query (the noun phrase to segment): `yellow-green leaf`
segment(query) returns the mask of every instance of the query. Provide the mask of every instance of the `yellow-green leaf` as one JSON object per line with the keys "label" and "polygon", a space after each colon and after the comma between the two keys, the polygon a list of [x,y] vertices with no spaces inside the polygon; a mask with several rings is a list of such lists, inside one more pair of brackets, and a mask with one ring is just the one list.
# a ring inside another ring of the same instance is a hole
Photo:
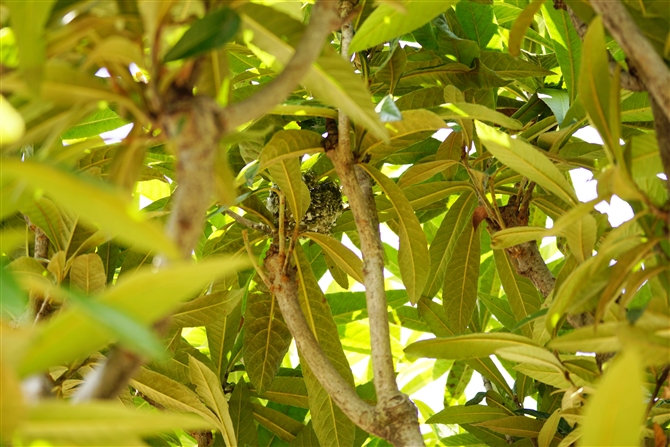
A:
{"label": "yellow-green leaf", "polygon": [[513,334],[505,333],[478,333],[452,337],[431,339],[417,342],[411,344],[404,350],[408,356],[419,357],[454,359],[470,359],[484,357],[494,354],[496,350],[507,347],[522,346],[537,346],[533,341],[525,337]]}
{"label": "yellow-green leaf", "polygon": [[78,290],[84,294],[89,295],[102,292],[105,288],[107,277],[101,258],[95,253],[77,256],[72,263],[70,270],[70,283],[74,290]]}
{"label": "yellow-green leaf", "polygon": [[508,416],[509,412],[503,409],[499,408],[481,405],[461,405],[448,407],[429,418],[426,422],[428,424],[438,423],[443,424],[467,424],[502,418]]}
{"label": "yellow-green leaf", "polygon": [[540,431],[539,435],[537,439],[538,447],[549,447],[553,439],[558,427],[561,417],[561,409],[559,408],[552,413],[550,417],[546,420]]}
{"label": "yellow-green leaf", "polygon": [[0,120],[0,146],[17,141],[22,137],[25,131],[25,123],[23,118],[1,94],[0,96],[0,116],[2,116],[2,120]]}
{"label": "yellow-green leaf", "polygon": [[323,151],[321,144],[322,138],[318,133],[310,131],[290,129],[291,130],[281,130],[275,133],[270,141],[263,150],[261,154],[259,170],[263,170],[268,168],[276,163],[289,159],[295,159],[304,155]]}
{"label": "yellow-green leaf", "polygon": [[[196,293],[214,278],[228,274],[246,266],[247,262],[240,259],[220,258],[204,261],[197,264],[189,262],[174,262],[157,272],[151,267],[144,268],[133,275],[122,279],[113,287],[106,291],[99,302],[134,319],[138,322],[147,325],[164,316],[180,301]],[[40,329],[36,338],[24,355],[19,367],[19,373],[24,376],[89,354],[111,342],[113,337],[110,332],[93,321],[82,311],[76,308],[70,308],[53,318]]]}
{"label": "yellow-green leaf", "polygon": [[529,4],[528,4],[515,20],[510,31],[508,43],[509,53],[513,56],[518,57],[520,53],[521,42],[522,42],[527,30],[533,22],[535,15],[540,9],[545,0],[534,0]]}
{"label": "yellow-green leaf", "polygon": [[426,237],[408,199],[394,182],[370,165],[363,164],[364,169],[373,177],[391,203],[398,216],[400,245],[398,256],[400,272],[410,300],[413,304],[417,302],[423,291],[429,275],[430,261]]}
{"label": "yellow-green leaf", "polygon": [[416,164],[412,166],[403,173],[398,182],[398,187],[403,188],[418,183],[420,183],[447,169],[452,166],[459,164],[459,162],[455,160],[440,160]]}
{"label": "yellow-green leaf", "polygon": [[489,122],[514,130],[519,130],[523,128],[522,124],[517,120],[509,117],[501,113],[480,104],[473,104],[463,102],[453,103],[445,104],[434,110],[442,119],[475,119]]}
{"label": "yellow-green leaf", "polygon": [[318,233],[306,232],[301,235],[311,239],[319,245],[328,256],[336,262],[339,267],[361,284],[363,283],[362,262],[352,251],[335,238]]}
{"label": "yellow-green leaf", "polygon": [[560,171],[542,152],[528,143],[518,139],[513,139],[507,134],[499,131],[476,120],[477,133],[485,147],[497,158],[510,168],[527,177],[566,202],[572,204],[579,203],[574,190]]}
{"label": "yellow-green leaf", "polygon": [[536,438],[542,427],[543,422],[540,420],[522,416],[511,416],[503,418],[477,423],[476,426],[487,428],[499,433],[511,436]]}
{"label": "yellow-green leaf", "polygon": [[133,209],[132,202],[119,190],[112,189],[109,185],[82,178],[45,164],[9,159],[3,161],[3,176],[23,180],[34,189],[47,192],[50,197],[88,221],[117,236],[122,241],[148,251],[160,252],[175,258],[179,257],[179,251],[158,226],[146,220],[146,215]]}
{"label": "yellow-green leaf", "polygon": [[607,370],[595,394],[589,398],[584,409],[583,435],[581,445],[590,446],[636,446],[640,444],[641,430],[645,412],[645,405],[643,399],[643,379],[642,360],[637,352],[631,349],[625,351],[614,359],[613,363]]}
{"label": "yellow-green leaf", "polygon": [[464,333],[472,318],[477,302],[478,281],[480,266],[480,234],[470,220],[458,238],[445,272],[442,298],[445,311],[451,327],[455,333]]}
{"label": "yellow-green leaf", "polygon": [[223,393],[223,388],[217,376],[206,365],[189,355],[189,366],[191,381],[196,387],[196,391],[203,400],[206,405],[214,412],[220,422],[218,427],[224,440],[228,446],[232,446],[236,444],[236,438],[232,420],[230,416],[228,403]]}

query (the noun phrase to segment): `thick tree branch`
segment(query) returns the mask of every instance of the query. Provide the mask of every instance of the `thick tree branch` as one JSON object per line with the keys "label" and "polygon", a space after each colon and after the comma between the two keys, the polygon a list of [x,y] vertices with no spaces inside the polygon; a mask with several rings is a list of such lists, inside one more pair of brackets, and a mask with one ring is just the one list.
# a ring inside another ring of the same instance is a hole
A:
{"label": "thick tree branch", "polygon": [[654,119],[654,125],[661,158],[665,174],[667,178],[666,182],[669,192],[670,190],[670,121],[663,112],[656,101],[651,97],[651,106]]}
{"label": "thick tree branch", "polygon": [[[631,71],[627,71],[622,69],[620,73],[620,83],[621,87],[630,91],[647,91],[644,85],[637,75]],[[571,8],[567,7],[567,11],[574,27],[580,38],[583,40],[588,28],[588,27],[575,13]],[[610,73],[614,72],[619,64],[608,51],[608,60]]]}
{"label": "thick tree branch", "polygon": [[654,99],[666,118],[670,121],[670,71],[647,38],[643,34],[623,4],[617,0],[592,0],[590,4],[593,8],[602,18],[605,26],[627,55],[629,63],[642,81],[650,95]]}
{"label": "thick tree branch", "polygon": [[331,0],[318,0],[313,8],[309,24],[297,47],[293,56],[284,69],[275,79],[259,92],[244,100],[229,106],[221,113],[221,121],[226,133],[232,131],[238,126],[261,116],[286,99],[297,85],[304,79],[309,72],[312,64],[321,53],[326,37],[340,25],[340,20],[337,9],[337,1]]}

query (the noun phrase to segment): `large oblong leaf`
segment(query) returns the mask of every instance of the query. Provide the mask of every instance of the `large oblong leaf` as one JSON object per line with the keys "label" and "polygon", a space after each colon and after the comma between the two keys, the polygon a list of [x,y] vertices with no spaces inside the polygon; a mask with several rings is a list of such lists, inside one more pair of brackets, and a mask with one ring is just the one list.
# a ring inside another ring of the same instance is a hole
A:
{"label": "large oblong leaf", "polygon": [[501,113],[479,104],[463,103],[452,103],[441,105],[440,108],[434,110],[441,118],[448,119],[462,119],[466,118],[477,119],[482,121],[486,121],[503,126],[509,129],[516,130],[523,129],[521,123],[517,120],[509,117]]}
{"label": "large oblong leaf", "polygon": [[357,52],[385,42],[391,39],[413,31],[425,24],[454,4],[458,0],[437,0],[433,1],[411,0],[405,0],[401,3],[406,12],[401,11],[388,4],[382,4],[373,11],[357,31],[351,42],[349,49],[351,53]]}
{"label": "large oblong leaf", "polygon": [[464,360],[485,357],[495,353],[495,351],[501,348],[519,346],[538,346],[529,338],[513,334],[505,333],[477,333],[445,338],[438,338],[420,341],[411,344],[405,349],[405,353],[410,356],[419,357],[454,359]]}
{"label": "large oblong leaf", "polygon": [[244,357],[247,373],[251,381],[259,392],[264,392],[273,380],[279,368],[281,362],[289,347],[291,340],[291,335],[281,315],[276,299],[272,294],[264,292],[256,292],[248,294],[245,318],[244,347]]}
{"label": "large oblong leaf", "polygon": [[540,9],[545,0],[534,0],[524,8],[522,12],[518,15],[513,24],[510,31],[508,45],[510,54],[515,57],[518,57],[520,53],[521,45],[523,39],[526,33],[533,21],[535,15]]}
{"label": "large oblong leaf", "polygon": [[568,12],[564,10],[554,8],[553,5],[549,5],[545,2],[542,9],[547,29],[553,43],[553,49],[557,58],[570,96],[571,102],[575,101],[582,57],[582,41],[572,25]]}
{"label": "large oblong leaf", "polygon": [[463,333],[470,323],[477,303],[477,297],[480,260],[480,234],[471,223],[465,227],[457,241],[449,263],[447,264],[442,295],[445,312],[452,328],[455,333]]}
{"label": "large oblong leaf", "polygon": [[261,156],[261,166],[268,166],[268,171],[283,193],[294,217],[295,222],[299,222],[309,207],[310,203],[310,193],[302,178],[298,154],[293,154],[297,137],[301,139],[303,131],[287,130],[277,132],[263,149]]}
{"label": "large oblong leaf", "polygon": [[[360,77],[353,70],[350,64],[329,48],[325,48],[324,52],[312,66],[303,83],[313,96],[326,103],[339,108],[358,124],[364,126],[381,139],[387,139],[387,132],[375,110],[368,90]],[[245,27],[253,32],[253,43],[263,50],[273,54],[281,64],[285,65],[293,55],[295,46],[304,29],[304,25],[291,17],[272,8],[254,4],[248,4],[238,9]]]}
{"label": "large oblong leaf", "polygon": [[361,284],[364,282],[362,270],[363,266],[362,261],[348,248],[335,238],[318,233],[306,232],[301,235],[311,239],[319,245],[330,258],[334,260],[339,267]]}
{"label": "large oblong leaf", "polygon": [[606,372],[603,380],[598,387],[596,394],[589,399],[584,410],[582,445],[607,446],[638,445],[640,441],[640,432],[644,418],[645,407],[642,394],[643,382],[642,360],[636,351],[630,349],[617,357],[610,368]]}
{"label": "large oblong leaf", "polygon": [[575,191],[560,171],[543,153],[526,142],[512,138],[508,135],[482,123],[477,120],[476,125],[477,133],[484,145],[493,155],[512,169],[534,181],[566,202],[572,204],[579,203]]}
{"label": "large oblong leaf", "polygon": [[[293,256],[297,271],[301,307],[309,325],[317,341],[335,368],[346,381],[353,387],[354,379],[347,358],[344,353],[337,328],[330,309],[315,277],[310,264],[301,247],[296,246]],[[336,405],[308,366],[306,361],[301,356],[301,363],[308,392],[309,406],[312,417],[313,427],[321,444],[348,447],[353,445],[355,433],[355,426]]]}
{"label": "large oblong leaf", "polygon": [[375,168],[364,163],[362,166],[375,180],[391,203],[398,216],[400,235],[399,233],[400,244],[398,257],[401,275],[411,303],[415,304],[421,296],[429,276],[430,260],[426,237],[408,199],[395,183]]}
{"label": "large oblong leaf", "polygon": [[[133,275],[123,278],[113,287],[107,290],[98,302],[135,319],[138,323],[150,324],[167,313],[180,301],[197,292],[214,278],[233,272],[247,265],[247,262],[239,259],[219,258],[194,264],[190,262],[175,262],[155,273],[151,267],[144,268]],[[113,340],[111,332],[90,319],[86,313],[74,307],[63,312],[52,319],[39,330],[38,335],[24,355],[19,367],[20,374],[25,375],[44,370],[49,367],[90,354]]]}
{"label": "large oblong leaf", "polygon": [[103,229],[117,236],[122,241],[148,251],[160,252],[175,258],[179,257],[179,252],[175,246],[160,229],[152,223],[145,220],[145,215],[133,209],[131,202],[120,191],[112,189],[109,185],[88,180],[44,164],[6,159],[3,163],[3,176],[20,179],[36,189],[47,191],[50,197],[88,221],[97,224]]}
{"label": "large oblong leaf", "polygon": [[240,18],[235,11],[226,7],[218,9],[193,22],[190,27],[177,43],[168,52],[164,57],[164,61],[168,62],[198,55],[215,49],[231,39],[237,33],[240,23]]}

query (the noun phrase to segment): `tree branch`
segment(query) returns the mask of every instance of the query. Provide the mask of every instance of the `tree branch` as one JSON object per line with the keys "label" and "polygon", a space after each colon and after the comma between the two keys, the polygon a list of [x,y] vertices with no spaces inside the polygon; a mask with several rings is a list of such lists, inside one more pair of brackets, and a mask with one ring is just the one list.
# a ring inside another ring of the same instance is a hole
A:
{"label": "tree branch", "polygon": [[640,30],[629,13],[621,2],[616,0],[592,0],[590,4],[593,8],[602,18],[604,24],[612,36],[619,44],[627,56],[631,66],[636,72],[649,93],[665,116],[670,121],[670,72],[665,63],[648,40]]}
{"label": "tree branch", "polygon": [[251,229],[263,232],[271,236],[272,231],[267,225],[260,223],[252,221],[244,217],[239,215],[233,211],[228,209],[224,212],[238,223]]}
{"label": "tree branch", "polygon": [[286,99],[297,85],[304,79],[309,72],[312,64],[320,54],[327,36],[340,25],[340,20],[337,10],[337,2],[332,0],[318,0],[313,8],[310,21],[298,45],[292,58],[281,73],[263,89],[245,100],[232,104],[221,113],[221,123],[226,132],[232,131],[238,126],[261,116]]}
{"label": "tree branch", "polygon": [[663,112],[654,98],[650,98],[651,106],[654,119],[654,126],[656,134],[656,137],[665,174],[667,178],[666,182],[669,192],[670,190],[670,121]]}

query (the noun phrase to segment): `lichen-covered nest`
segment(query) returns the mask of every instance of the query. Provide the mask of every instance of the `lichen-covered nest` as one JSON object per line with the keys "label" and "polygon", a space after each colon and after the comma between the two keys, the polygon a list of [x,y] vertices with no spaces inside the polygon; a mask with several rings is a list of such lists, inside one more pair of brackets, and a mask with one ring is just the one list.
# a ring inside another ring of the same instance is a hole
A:
{"label": "lichen-covered nest", "polygon": [[[333,181],[318,181],[312,173],[308,172],[303,174],[303,180],[307,186],[310,192],[310,205],[300,223],[300,230],[316,232],[326,234],[330,234],[332,228],[344,209],[343,207],[342,196],[339,185]],[[279,198],[273,191],[268,195],[266,206],[274,215],[277,220],[279,216]],[[294,228],[294,221],[292,215],[287,207],[285,214],[286,218],[286,227],[289,231]]]}

